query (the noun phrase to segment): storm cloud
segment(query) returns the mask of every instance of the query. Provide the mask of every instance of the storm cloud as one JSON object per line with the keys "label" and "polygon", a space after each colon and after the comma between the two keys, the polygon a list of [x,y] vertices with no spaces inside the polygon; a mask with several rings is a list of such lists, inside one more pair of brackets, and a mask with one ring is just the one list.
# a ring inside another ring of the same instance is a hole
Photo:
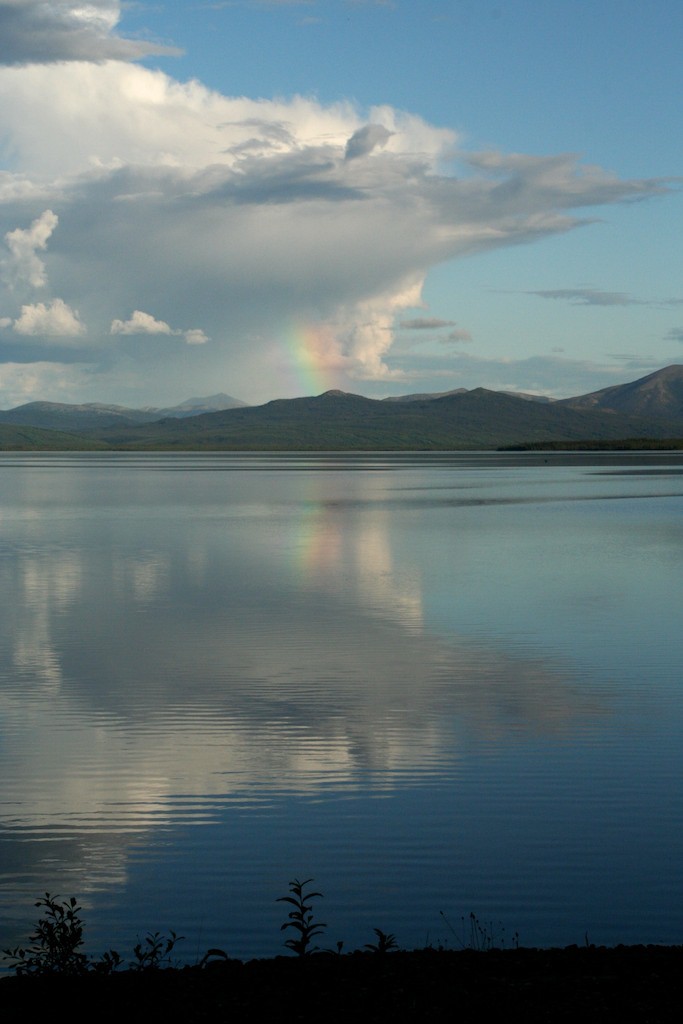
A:
{"label": "storm cloud", "polygon": [[[90,387],[129,403],[175,397],[180,379],[186,390],[201,394],[210,380],[253,401],[295,391],[291,337],[305,329],[321,380],[351,390],[355,381],[408,381],[411,375],[390,357],[399,313],[422,305],[422,286],[429,269],[444,261],[567,232],[590,222],[584,209],[661,194],[668,184],[660,179],[626,179],[581,163],[574,155],[532,156],[464,152],[455,133],[385,105],[364,111],[347,102],[327,105],[303,97],[275,100],[236,98],[123,61],[80,61],[0,68],[0,135],[9,141],[0,190],[1,281],[0,298],[0,359],[14,364],[4,403],[22,392],[16,334],[30,333],[35,345],[24,353],[27,374],[33,359],[45,367],[39,339],[71,330],[68,359],[80,344]],[[101,38],[112,36],[114,5],[104,3],[92,15]],[[73,399],[81,397],[82,365],[74,368]],[[150,378],[158,391],[149,396]]]}

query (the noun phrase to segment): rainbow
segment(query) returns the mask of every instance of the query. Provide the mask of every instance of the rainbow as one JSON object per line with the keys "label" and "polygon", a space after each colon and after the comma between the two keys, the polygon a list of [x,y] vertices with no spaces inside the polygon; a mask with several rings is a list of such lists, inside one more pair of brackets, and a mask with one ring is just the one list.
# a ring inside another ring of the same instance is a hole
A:
{"label": "rainbow", "polygon": [[335,355],[338,346],[332,330],[328,325],[309,323],[293,323],[283,335],[282,340],[288,356],[287,361],[288,371],[291,375],[291,386],[297,389],[301,388],[304,396],[316,395],[335,387],[337,369]]}

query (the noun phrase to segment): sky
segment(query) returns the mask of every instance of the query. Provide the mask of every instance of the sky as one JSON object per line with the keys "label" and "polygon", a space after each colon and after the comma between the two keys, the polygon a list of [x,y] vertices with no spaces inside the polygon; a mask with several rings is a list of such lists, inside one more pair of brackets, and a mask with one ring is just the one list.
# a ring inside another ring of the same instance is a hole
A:
{"label": "sky", "polygon": [[0,0],[0,409],[36,400],[160,407],[221,391],[252,404],[338,389],[375,398],[477,387],[567,397],[630,381],[683,359],[683,119],[682,4],[677,0],[297,0]]}

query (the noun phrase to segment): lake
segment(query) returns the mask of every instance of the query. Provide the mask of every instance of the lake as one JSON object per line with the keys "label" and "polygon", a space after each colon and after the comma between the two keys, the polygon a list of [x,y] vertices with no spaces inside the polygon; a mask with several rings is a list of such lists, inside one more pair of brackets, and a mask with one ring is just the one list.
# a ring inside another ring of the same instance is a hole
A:
{"label": "lake", "polygon": [[192,963],[213,945],[241,958],[283,953],[286,883],[311,877],[323,895],[317,914],[328,925],[322,946],[352,949],[374,940],[373,927],[395,933],[400,946],[449,945],[467,938],[471,911],[500,942],[543,945],[683,942],[683,628],[683,457],[682,453],[566,455],[477,453],[396,455],[0,454],[0,773],[0,948],[24,942],[37,915],[33,903],[44,891],[80,898],[88,950],[96,955],[112,945],[127,957],[147,931],[182,933],[179,956]]}

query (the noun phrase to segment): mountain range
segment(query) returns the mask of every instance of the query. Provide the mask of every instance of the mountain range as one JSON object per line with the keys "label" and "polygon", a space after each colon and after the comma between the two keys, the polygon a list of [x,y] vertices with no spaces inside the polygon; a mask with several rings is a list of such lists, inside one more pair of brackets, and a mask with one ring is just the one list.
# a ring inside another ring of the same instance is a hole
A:
{"label": "mountain range", "polygon": [[165,418],[184,418],[210,412],[245,406],[247,404],[224,393],[220,393],[206,398],[191,398],[176,406],[165,408],[146,407],[142,409],[132,409],[118,405],[95,403],[76,405],[43,401],[36,401],[21,405],[10,410],[0,411],[0,424],[9,424],[65,431],[97,430],[111,426],[130,425],[155,421]]}
{"label": "mountain range", "polygon": [[350,450],[452,450],[615,443],[625,440],[683,438],[683,365],[672,365],[638,380],[573,398],[555,400],[542,396],[513,394],[480,388],[435,394],[414,394],[379,400],[333,390],[314,397],[275,400],[259,406],[250,406],[226,395],[190,399],[174,408],[136,410],[97,404],[71,406],[57,403],[35,402],[0,413],[0,449],[88,448],[126,450],[260,450],[277,451]]}

